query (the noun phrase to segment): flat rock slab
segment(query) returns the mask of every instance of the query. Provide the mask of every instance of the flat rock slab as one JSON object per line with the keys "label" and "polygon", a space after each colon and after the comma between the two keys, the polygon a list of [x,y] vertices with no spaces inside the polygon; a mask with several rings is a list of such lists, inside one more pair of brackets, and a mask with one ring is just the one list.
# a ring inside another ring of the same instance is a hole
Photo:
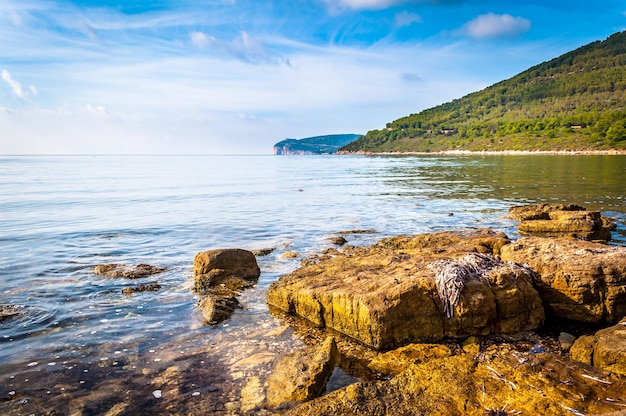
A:
{"label": "flat rock slab", "polygon": [[452,305],[452,317],[446,313],[437,285],[437,277],[442,268],[437,265],[463,258],[470,253],[489,255],[497,254],[509,241],[505,234],[486,229],[458,232],[446,232],[385,239],[369,247],[347,247],[341,252],[333,250],[319,256],[305,260],[299,269],[273,283],[268,290],[268,303],[286,312],[306,319],[317,326],[332,328],[375,349],[393,348],[415,342],[432,342],[448,337],[459,337],[507,332],[516,332],[537,327],[543,322],[544,314],[541,301],[532,284],[533,272],[517,265],[496,262],[478,278],[466,280],[459,294],[458,302]]}
{"label": "flat rock slab", "polygon": [[133,279],[143,278],[166,271],[165,268],[144,264],[133,265],[119,264],[102,264],[95,266],[94,270],[93,270],[96,275],[109,277]]}
{"label": "flat rock slab", "polygon": [[626,315],[626,247],[618,247],[570,238],[554,238],[526,237],[502,248],[500,257],[505,261],[529,264],[537,273],[539,278],[535,286],[541,297],[547,310],[555,316],[579,321],[597,323],[604,321],[614,323]]}
{"label": "flat rock slab", "polygon": [[518,228],[519,234],[552,237],[570,236],[587,240],[598,240],[611,241],[611,230],[615,228],[615,224],[602,217],[600,211],[588,211],[583,207],[571,204],[566,205],[560,204],[540,204],[534,205],[513,207],[509,210],[508,217],[520,221]]}

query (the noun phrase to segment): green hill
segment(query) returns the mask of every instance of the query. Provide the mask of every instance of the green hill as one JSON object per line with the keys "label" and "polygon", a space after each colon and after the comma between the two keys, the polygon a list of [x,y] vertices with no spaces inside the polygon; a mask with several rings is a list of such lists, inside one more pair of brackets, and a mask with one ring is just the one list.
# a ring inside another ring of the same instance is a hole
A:
{"label": "green hill", "polygon": [[448,150],[492,151],[515,150],[593,150],[626,149],[626,32],[619,32],[600,42],[595,42],[533,67],[509,79],[451,102],[404,117],[387,124],[386,129],[370,131],[366,135],[342,148],[341,152],[426,152]]}

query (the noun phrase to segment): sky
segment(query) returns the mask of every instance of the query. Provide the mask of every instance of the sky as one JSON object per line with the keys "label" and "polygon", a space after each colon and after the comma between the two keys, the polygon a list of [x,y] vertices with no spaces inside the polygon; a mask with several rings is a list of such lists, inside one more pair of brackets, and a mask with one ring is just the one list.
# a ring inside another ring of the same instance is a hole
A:
{"label": "sky", "polygon": [[273,144],[284,139],[343,133],[364,134],[398,118],[462,97],[581,46],[626,29],[626,4],[623,0],[569,1],[529,0],[137,0],[0,0],[0,154],[271,154]]}

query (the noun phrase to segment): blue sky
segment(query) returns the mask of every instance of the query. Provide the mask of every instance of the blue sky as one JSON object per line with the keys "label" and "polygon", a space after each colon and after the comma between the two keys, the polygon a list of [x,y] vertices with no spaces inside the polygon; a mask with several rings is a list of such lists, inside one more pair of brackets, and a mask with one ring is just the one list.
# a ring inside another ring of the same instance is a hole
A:
{"label": "blue sky", "polygon": [[271,153],[272,144],[286,138],[299,138],[336,133],[361,133],[385,127],[385,123],[476,91],[575,48],[626,29],[626,4],[623,0],[569,1],[529,0],[309,0],[299,1],[277,0],[0,0],[0,154],[163,153],[167,154],[226,153]]}

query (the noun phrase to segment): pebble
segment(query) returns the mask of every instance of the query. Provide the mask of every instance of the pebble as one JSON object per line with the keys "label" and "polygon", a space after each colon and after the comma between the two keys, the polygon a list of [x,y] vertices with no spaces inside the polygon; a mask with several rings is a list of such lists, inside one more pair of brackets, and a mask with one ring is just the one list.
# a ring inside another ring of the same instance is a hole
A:
{"label": "pebble", "polygon": [[162,397],[162,391],[160,390],[154,390],[156,391],[152,391],[154,392],[152,393],[155,398],[157,398],[157,399]]}

